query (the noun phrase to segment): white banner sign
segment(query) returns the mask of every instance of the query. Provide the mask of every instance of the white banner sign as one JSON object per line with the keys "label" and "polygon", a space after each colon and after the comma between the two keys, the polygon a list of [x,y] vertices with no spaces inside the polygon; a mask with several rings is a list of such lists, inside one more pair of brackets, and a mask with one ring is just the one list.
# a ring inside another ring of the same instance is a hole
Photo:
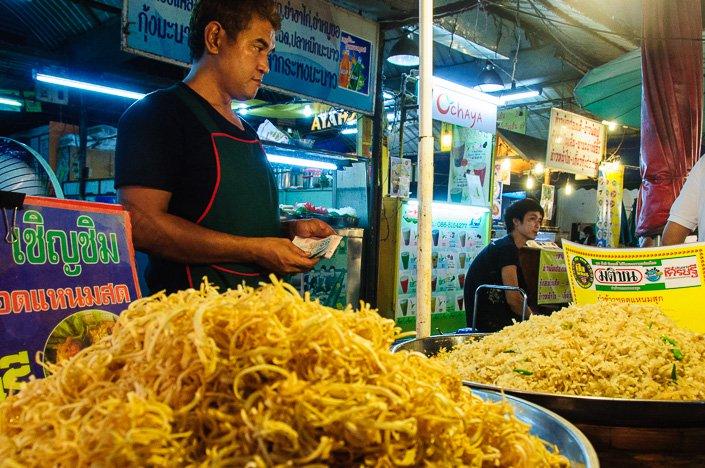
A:
{"label": "white banner sign", "polygon": [[433,100],[433,119],[452,124],[494,134],[496,130],[497,114],[497,105],[491,102],[492,96],[487,96],[488,100],[484,100],[481,93],[434,77],[432,94]]}
{"label": "white banner sign", "polygon": [[582,175],[596,178],[599,164],[605,152],[606,137],[605,126],[599,122],[561,109],[553,108],[551,112],[546,160],[546,167],[560,171]]}

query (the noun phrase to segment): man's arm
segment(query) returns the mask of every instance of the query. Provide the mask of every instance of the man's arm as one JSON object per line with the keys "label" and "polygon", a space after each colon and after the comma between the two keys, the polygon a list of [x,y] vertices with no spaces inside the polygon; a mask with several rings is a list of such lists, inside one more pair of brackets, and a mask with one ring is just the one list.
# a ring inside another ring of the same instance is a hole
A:
{"label": "man's arm", "polygon": [[681,244],[685,241],[686,237],[692,233],[692,230],[674,221],[668,221],[665,227],[663,232],[662,243],[663,246]]}
{"label": "man's arm", "polygon": [[[505,297],[512,311],[518,318],[522,318],[522,313],[523,299],[521,294],[517,291],[505,291]],[[516,265],[508,265],[501,268],[501,273],[503,285],[510,286],[519,287],[517,272],[518,273]],[[528,317],[533,313],[527,304],[526,313],[526,317]]]}
{"label": "man's arm", "polygon": [[136,248],[175,262],[196,264],[226,262],[253,263],[276,273],[292,273],[309,270],[317,263],[318,259],[309,259],[306,254],[287,239],[275,237],[255,238],[235,236],[205,228],[182,218],[166,213],[172,193],[163,190],[134,186],[126,186],[118,190],[120,202],[130,213],[133,233],[133,238]]}

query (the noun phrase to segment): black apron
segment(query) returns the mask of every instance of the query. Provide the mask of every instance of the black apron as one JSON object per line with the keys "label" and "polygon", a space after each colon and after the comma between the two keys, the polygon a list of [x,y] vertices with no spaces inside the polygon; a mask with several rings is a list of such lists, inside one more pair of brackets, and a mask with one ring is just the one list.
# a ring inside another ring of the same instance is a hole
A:
{"label": "black apron", "polygon": [[[237,236],[252,237],[281,237],[277,186],[263,147],[258,139],[248,140],[224,133],[212,118],[203,102],[181,87],[177,87],[176,94],[194,113],[200,122],[209,131],[216,163],[216,180],[209,202],[198,218],[190,220],[205,228]],[[268,272],[253,264],[231,263],[185,265],[185,284],[197,288],[204,276],[223,291],[243,283],[255,286],[261,281],[267,281]]]}

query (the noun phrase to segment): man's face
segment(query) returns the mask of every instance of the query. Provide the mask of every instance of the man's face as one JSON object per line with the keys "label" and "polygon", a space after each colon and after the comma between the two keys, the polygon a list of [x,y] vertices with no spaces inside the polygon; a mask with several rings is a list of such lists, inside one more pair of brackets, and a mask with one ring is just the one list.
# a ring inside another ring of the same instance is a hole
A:
{"label": "man's face", "polygon": [[528,239],[535,239],[540,228],[543,217],[539,211],[530,211],[525,214],[524,218],[521,223],[516,219],[513,220],[514,224],[514,229]]}
{"label": "man's face", "polygon": [[240,32],[236,40],[232,42],[232,36],[222,43],[218,54],[217,65],[224,90],[235,100],[244,101],[255,97],[265,74],[269,72],[268,56],[274,50],[275,42],[275,31],[270,22],[255,16],[250,22],[248,28]]}

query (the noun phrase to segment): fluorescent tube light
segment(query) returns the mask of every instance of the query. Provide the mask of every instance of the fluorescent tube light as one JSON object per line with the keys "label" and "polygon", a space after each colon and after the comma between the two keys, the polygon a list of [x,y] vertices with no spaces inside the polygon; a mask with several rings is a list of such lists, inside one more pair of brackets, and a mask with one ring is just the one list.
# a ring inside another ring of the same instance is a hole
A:
{"label": "fluorescent tube light", "polygon": [[14,99],[0,97],[0,104],[5,105],[16,107],[20,107],[23,105],[21,101]]}
{"label": "fluorescent tube light", "polygon": [[35,78],[38,81],[94,92],[118,96],[138,100],[145,96],[144,94],[95,84],[76,80],[69,79],[41,73],[36,73]]}
{"label": "fluorescent tube light", "polygon": [[500,101],[497,97],[450,81],[434,76],[433,77],[433,86],[439,86],[458,93],[467,95],[484,101],[496,105],[498,105]]}
{"label": "fluorescent tube light", "polygon": [[358,131],[357,128],[344,128],[344,129],[340,131],[340,133],[346,135],[357,134]]}
{"label": "fluorescent tube light", "polygon": [[288,165],[304,167],[308,167],[331,170],[336,170],[337,166],[331,163],[322,161],[299,158],[285,156],[273,155],[267,155],[267,158],[270,162],[275,163]]}
{"label": "fluorescent tube light", "polygon": [[540,95],[539,91],[534,90],[525,91],[504,95],[499,97],[500,105],[510,101],[525,99],[533,97],[536,97]]}

